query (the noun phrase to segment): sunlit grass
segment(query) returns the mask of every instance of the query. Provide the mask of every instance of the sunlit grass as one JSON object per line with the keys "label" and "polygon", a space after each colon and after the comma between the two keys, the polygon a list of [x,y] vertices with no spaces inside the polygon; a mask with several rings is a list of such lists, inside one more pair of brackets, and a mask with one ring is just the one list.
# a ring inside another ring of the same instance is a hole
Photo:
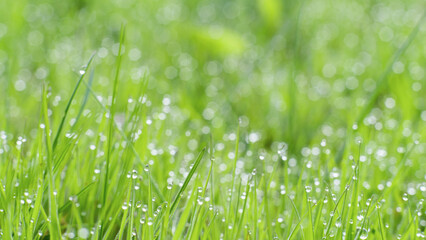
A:
{"label": "sunlit grass", "polygon": [[426,232],[424,201],[426,194],[426,106],[425,102],[426,30],[424,3],[417,1],[368,2],[290,1],[264,0],[244,2],[207,1],[201,2],[181,2],[167,1],[139,3],[128,0],[106,2],[102,1],[26,2],[6,0],[0,3],[0,213],[0,239],[342,239],[424,239]]}

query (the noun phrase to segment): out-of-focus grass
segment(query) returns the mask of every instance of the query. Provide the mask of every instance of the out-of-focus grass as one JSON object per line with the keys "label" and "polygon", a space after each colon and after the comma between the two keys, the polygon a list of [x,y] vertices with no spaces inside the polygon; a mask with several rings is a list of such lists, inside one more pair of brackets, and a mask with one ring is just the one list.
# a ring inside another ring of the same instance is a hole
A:
{"label": "out-of-focus grass", "polygon": [[140,2],[132,0],[95,1],[0,1],[0,233],[2,239],[50,239],[69,238],[92,239],[285,239],[351,239],[424,238],[426,223],[423,201],[425,194],[426,108],[425,102],[426,31],[423,1],[288,1],[268,0],[246,1],[162,1]]}

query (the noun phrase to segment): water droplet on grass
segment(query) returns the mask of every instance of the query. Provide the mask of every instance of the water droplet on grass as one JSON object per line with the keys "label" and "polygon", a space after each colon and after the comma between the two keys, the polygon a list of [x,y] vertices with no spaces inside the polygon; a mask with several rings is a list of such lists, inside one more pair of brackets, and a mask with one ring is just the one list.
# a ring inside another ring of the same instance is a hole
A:
{"label": "water droplet on grass", "polygon": [[363,239],[367,239],[368,235],[368,231],[367,230],[363,228],[361,231],[360,238],[360,239],[365,240]]}
{"label": "water droplet on grass", "polygon": [[310,186],[305,186],[305,189],[307,193],[310,193],[312,191],[312,187]]}
{"label": "water droplet on grass", "polygon": [[122,206],[123,211],[124,210],[127,210],[128,206],[127,207],[127,203],[124,203]]}
{"label": "water droplet on grass", "polygon": [[338,218],[337,219],[335,225],[338,229],[339,228],[343,225],[342,224],[340,217]]}
{"label": "water droplet on grass", "polygon": [[404,193],[402,197],[403,201],[408,201],[408,194],[406,193]]}
{"label": "water droplet on grass", "polygon": [[153,224],[153,222],[151,217],[149,218],[148,219],[148,223],[147,221],[148,226],[154,225]]}
{"label": "water droplet on grass", "polygon": [[89,237],[90,233],[88,229],[86,228],[82,228],[78,230],[78,237],[83,239],[87,239]]}

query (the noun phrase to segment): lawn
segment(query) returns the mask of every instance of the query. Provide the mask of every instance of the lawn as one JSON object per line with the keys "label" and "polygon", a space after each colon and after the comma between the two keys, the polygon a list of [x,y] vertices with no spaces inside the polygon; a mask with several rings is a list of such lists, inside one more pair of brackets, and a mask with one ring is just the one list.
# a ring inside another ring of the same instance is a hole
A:
{"label": "lawn", "polygon": [[420,0],[344,0],[340,1],[320,0],[179,1],[95,0],[2,0],[0,4],[0,239],[120,239],[212,239],[426,239],[426,210],[423,204],[426,192],[426,3]]}

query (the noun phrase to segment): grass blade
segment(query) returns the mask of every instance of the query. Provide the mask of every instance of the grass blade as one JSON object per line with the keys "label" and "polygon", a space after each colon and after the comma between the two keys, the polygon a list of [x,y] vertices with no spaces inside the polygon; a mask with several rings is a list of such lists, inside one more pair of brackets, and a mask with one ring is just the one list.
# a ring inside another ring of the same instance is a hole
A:
{"label": "grass blade", "polygon": [[61,134],[65,121],[69,111],[70,107],[75,96],[79,87],[81,84],[85,75],[86,75],[86,71],[87,69],[90,65],[95,55],[95,53],[93,53],[86,65],[85,67],[86,69],[83,71],[82,69],[82,74],[81,74],[79,79],[69,99],[67,104],[59,126],[55,137],[53,143],[52,150],[54,151],[56,148],[60,134]]}
{"label": "grass blade", "polygon": [[57,206],[55,185],[53,169],[53,158],[51,140],[51,136],[49,120],[48,114],[47,93],[46,86],[44,85],[42,94],[43,112],[44,120],[45,136],[47,152],[47,172],[49,191],[49,210],[50,220],[48,225],[49,227],[50,234],[53,239],[61,239],[61,230],[59,222],[59,216]]}
{"label": "grass blade", "polygon": [[203,149],[199,154],[193,166],[187,176],[182,186],[179,190],[176,196],[171,205],[170,210],[171,215],[173,215],[173,213],[178,204],[182,194],[185,190],[189,183],[191,179],[199,165],[203,157],[206,150],[206,148],[203,148]]}
{"label": "grass blade", "polygon": [[[112,149],[111,151],[112,146],[113,130],[115,107],[115,102],[117,91],[117,87],[120,70],[121,62],[121,56],[122,48],[124,43],[125,29],[123,25],[121,28],[120,39],[120,41],[117,59],[117,64],[113,86],[113,92],[111,105],[109,115],[109,121],[107,146],[106,163],[106,169],[104,183],[102,203],[102,206],[105,206],[106,201],[108,193],[107,188],[109,176],[109,171]],[[108,208],[103,208],[106,209]]]}

